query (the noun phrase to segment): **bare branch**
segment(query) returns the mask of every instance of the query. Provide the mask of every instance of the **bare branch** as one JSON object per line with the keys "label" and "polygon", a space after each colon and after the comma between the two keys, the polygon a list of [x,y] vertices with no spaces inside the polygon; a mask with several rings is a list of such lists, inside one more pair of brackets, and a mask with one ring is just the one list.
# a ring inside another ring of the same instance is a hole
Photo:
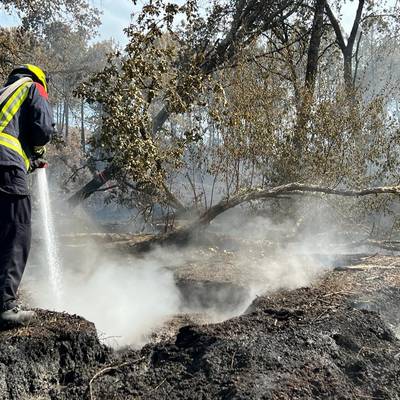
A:
{"label": "bare branch", "polygon": [[298,183],[289,183],[289,184],[267,189],[256,189],[251,191],[240,193],[232,197],[228,200],[223,200],[211,208],[199,218],[198,224],[207,224],[216,217],[223,212],[240,204],[251,201],[270,198],[274,198],[281,194],[302,193],[319,193],[335,195],[346,197],[354,197],[365,196],[375,194],[400,194],[400,186],[380,187],[357,190],[353,190],[335,189],[313,185],[309,185]]}
{"label": "bare branch", "polygon": [[347,47],[352,49],[356,38],[360,23],[365,2],[365,0],[359,0],[359,2],[356,14],[350,36],[348,40]]}
{"label": "bare branch", "polygon": [[379,187],[355,190],[349,189],[340,189],[297,183],[291,183],[267,189],[258,189],[242,192],[223,200],[205,212],[198,218],[189,224],[165,235],[153,238],[149,240],[134,244],[130,250],[135,253],[148,251],[158,245],[179,244],[185,244],[193,234],[202,228],[206,227],[214,219],[224,212],[240,204],[257,200],[263,200],[271,198],[278,198],[284,195],[298,195],[312,193],[317,193],[347,197],[357,197],[382,194],[391,194],[400,195],[400,186],[395,186]]}
{"label": "bare branch", "polygon": [[338,21],[333,13],[332,9],[329,5],[328,1],[326,1],[325,8],[330,21],[335,32],[337,42],[342,52],[346,52],[346,44],[344,40],[342,32]]}

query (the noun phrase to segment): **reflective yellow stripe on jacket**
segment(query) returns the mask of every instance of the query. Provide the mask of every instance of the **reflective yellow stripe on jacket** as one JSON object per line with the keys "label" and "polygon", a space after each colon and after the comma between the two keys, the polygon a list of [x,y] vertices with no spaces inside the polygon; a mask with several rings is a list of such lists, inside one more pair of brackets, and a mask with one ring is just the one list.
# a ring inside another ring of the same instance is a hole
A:
{"label": "reflective yellow stripe on jacket", "polygon": [[20,155],[23,159],[27,170],[29,171],[30,161],[23,149],[19,140],[15,137],[4,132],[4,130],[18,111],[27,97],[29,92],[29,88],[33,84],[30,82],[23,84],[19,87],[13,93],[2,108],[0,112],[0,145],[4,146],[14,151]]}

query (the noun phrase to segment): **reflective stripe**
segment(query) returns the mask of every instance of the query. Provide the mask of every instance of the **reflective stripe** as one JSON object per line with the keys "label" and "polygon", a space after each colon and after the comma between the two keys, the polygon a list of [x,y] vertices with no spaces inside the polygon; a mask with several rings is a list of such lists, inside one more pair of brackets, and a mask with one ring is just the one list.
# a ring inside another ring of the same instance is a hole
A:
{"label": "reflective stripe", "polygon": [[0,132],[0,145],[2,145],[18,153],[24,160],[25,165],[27,170],[29,169],[30,163],[29,159],[23,149],[19,140],[16,138],[3,132]]}
{"label": "reflective stripe", "polygon": [[27,83],[18,88],[11,96],[10,98],[2,108],[2,110],[0,113],[0,132],[2,132],[12,119],[15,115],[28,95],[29,89],[31,84]]}
{"label": "reflective stripe", "polygon": [[27,83],[23,83],[20,87],[18,87],[15,91],[10,97],[2,108],[0,115],[0,145],[4,146],[14,151],[22,157],[24,161],[26,169],[29,170],[30,165],[30,161],[23,149],[19,139],[2,131],[8,126],[8,125],[12,119],[16,114],[26,99],[28,95],[30,86],[32,85],[32,81]]}

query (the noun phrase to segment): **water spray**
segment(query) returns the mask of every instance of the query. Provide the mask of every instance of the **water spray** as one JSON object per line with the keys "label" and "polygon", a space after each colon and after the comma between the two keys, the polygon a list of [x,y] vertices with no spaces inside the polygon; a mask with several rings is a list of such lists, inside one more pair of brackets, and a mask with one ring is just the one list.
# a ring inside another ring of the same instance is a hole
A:
{"label": "water spray", "polygon": [[61,262],[58,253],[58,249],[55,232],[55,226],[51,206],[48,182],[46,172],[47,163],[41,167],[37,169],[40,209],[43,233],[45,242],[47,267],[48,268],[50,285],[56,302],[56,307],[61,306],[62,293],[61,270]]}

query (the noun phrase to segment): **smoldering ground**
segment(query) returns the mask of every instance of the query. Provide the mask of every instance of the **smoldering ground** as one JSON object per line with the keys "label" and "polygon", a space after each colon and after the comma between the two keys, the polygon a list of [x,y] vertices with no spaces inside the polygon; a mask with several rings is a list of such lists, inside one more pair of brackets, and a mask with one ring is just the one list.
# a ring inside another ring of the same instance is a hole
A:
{"label": "smoldering ground", "polygon": [[[279,223],[263,216],[254,216],[233,210],[211,224],[210,231],[219,235],[229,235],[237,238],[234,246],[209,243],[206,247],[193,244],[185,248],[159,248],[140,258],[130,255],[125,251],[114,249],[109,243],[81,238],[69,243],[62,237],[58,238],[62,270],[62,294],[60,304],[56,304],[48,276],[48,268],[43,261],[43,242],[38,239],[34,245],[33,255],[24,280],[24,288],[30,295],[30,305],[37,307],[78,314],[95,323],[101,337],[112,346],[131,345],[138,348],[150,340],[150,335],[175,315],[180,314],[203,313],[205,322],[218,322],[244,313],[256,296],[282,289],[293,289],[309,285],[325,272],[326,268],[315,255],[316,249],[322,249],[325,243],[312,242],[306,233],[300,242],[283,244],[273,250],[263,246],[253,247],[248,243],[273,239],[278,241],[292,229],[289,220]],[[83,224],[81,214],[72,230],[76,233]],[[96,231],[96,224],[89,219],[85,225]],[[69,228],[73,226],[73,217],[68,217]],[[40,239],[40,223],[34,228],[39,230],[37,235]]]}

